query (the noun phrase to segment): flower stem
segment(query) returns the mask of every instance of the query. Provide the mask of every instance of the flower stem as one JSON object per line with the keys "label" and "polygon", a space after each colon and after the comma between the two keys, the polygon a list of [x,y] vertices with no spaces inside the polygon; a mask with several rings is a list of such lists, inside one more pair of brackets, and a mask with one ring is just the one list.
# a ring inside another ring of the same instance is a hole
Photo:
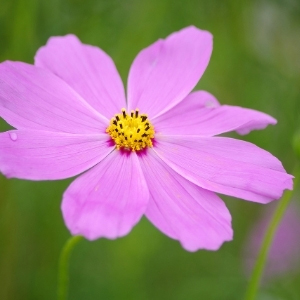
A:
{"label": "flower stem", "polygon": [[[261,279],[267,259],[269,250],[272,244],[273,239],[277,229],[284,214],[290,202],[293,192],[288,190],[285,193],[282,199],[279,203],[275,211],[265,234],[255,265],[253,269],[245,296],[245,300],[255,300],[258,290]],[[294,187],[294,191],[296,188],[297,183],[298,185],[300,172],[299,167],[297,167],[295,172]]]}
{"label": "flower stem", "polygon": [[72,250],[77,243],[84,238],[81,236],[75,236],[68,239],[63,248],[60,257],[59,265],[58,282],[58,300],[66,300],[68,295],[69,273],[68,275],[69,265],[69,261]]}

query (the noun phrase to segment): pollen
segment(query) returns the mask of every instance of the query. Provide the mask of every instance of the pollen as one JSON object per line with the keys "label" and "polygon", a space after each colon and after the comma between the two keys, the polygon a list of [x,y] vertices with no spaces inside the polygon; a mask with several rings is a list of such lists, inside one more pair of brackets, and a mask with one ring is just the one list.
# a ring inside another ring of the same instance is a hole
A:
{"label": "pollen", "polygon": [[154,137],[155,132],[153,126],[149,120],[146,114],[140,114],[138,109],[131,111],[129,115],[123,107],[120,114],[116,114],[110,121],[110,123],[106,130],[106,131],[111,137],[114,141],[118,150],[122,149],[134,151],[138,151],[148,147],[153,147],[152,140]]}

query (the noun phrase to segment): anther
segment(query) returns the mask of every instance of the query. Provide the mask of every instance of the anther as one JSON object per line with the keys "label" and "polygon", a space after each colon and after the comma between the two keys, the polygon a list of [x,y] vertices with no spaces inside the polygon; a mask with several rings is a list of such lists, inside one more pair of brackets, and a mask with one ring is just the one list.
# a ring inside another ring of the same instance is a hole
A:
{"label": "anther", "polygon": [[128,114],[124,107],[120,113],[115,115],[111,120],[109,125],[106,130],[106,131],[111,137],[115,141],[116,149],[120,150],[122,147],[126,150],[138,151],[147,147],[152,147],[153,145],[151,139],[155,138],[154,137],[155,133],[153,126],[149,120],[146,114],[140,114],[139,109],[131,110]]}

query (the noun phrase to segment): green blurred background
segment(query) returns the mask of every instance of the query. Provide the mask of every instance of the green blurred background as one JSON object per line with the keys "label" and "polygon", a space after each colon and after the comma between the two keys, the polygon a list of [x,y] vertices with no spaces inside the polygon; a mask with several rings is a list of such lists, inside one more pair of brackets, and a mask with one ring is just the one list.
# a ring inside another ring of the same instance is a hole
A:
{"label": "green blurred background", "polygon": [[[99,46],[113,58],[125,83],[130,65],[138,51],[158,39],[191,24],[210,31],[214,36],[214,51],[208,68],[196,89],[205,89],[214,94],[221,103],[253,108],[270,114],[278,120],[278,124],[239,138],[253,142],[278,156],[288,171],[292,173],[296,160],[292,147],[292,138],[300,124],[300,2],[296,0],[218,1],[133,0],[123,1],[85,0],[53,0],[49,1],[27,0],[0,0],[0,60],[18,60],[32,63],[36,50],[45,43],[50,36],[74,33],[85,43]],[[243,252],[248,233],[265,208],[260,205],[223,196],[232,214],[235,235],[233,242],[224,244],[218,252],[201,251],[190,253],[183,250],[179,243],[164,236],[144,218],[128,236],[114,241],[103,239],[92,242],[83,241],[75,248],[71,262],[70,299],[102,299],[106,300],[119,299],[165,299],[181,300],[186,299],[242,299],[248,280],[243,269]],[[13,179],[9,181],[0,174],[0,300],[56,299],[58,256],[69,235],[61,217],[60,206],[62,194],[71,181],[49,182],[32,182]],[[300,272],[289,273],[263,285],[258,299],[300,299]],[[0,121],[1,132],[8,129],[8,125]],[[300,202],[295,191],[295,201]]]}

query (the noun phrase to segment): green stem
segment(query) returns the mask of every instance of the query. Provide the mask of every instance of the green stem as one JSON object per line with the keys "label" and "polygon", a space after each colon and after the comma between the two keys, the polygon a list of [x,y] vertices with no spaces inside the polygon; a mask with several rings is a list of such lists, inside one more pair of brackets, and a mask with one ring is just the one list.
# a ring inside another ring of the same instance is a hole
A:
{"label": "green stem", "polygon": [[[255,300],[258,290],[261,279],[267,259],[269,250],[272,244],[272,242],[278,226],[290,202],[293,192],[288,190],[285,193],[282,199],[279,203],[275,211],[268,227],[263,241],[262,242],[261,248],[259,253],[253,270],[250,279],[246,293],[245,300]],[[300,172],[299,167],[296,168],[294,183],[294,191],[296,188],[297,183],[298,185]]]}
{"label": "green stem", "polygon": [[63,248],[60,257],[59,265],[58,282],[58,300],[66,300],[68,295],[69,273],[68,274],[69,268],[69,261],[71,253],[74,247],[79,241],[83,239],[83,237],[81,236],[75,236],[68,239]]}

